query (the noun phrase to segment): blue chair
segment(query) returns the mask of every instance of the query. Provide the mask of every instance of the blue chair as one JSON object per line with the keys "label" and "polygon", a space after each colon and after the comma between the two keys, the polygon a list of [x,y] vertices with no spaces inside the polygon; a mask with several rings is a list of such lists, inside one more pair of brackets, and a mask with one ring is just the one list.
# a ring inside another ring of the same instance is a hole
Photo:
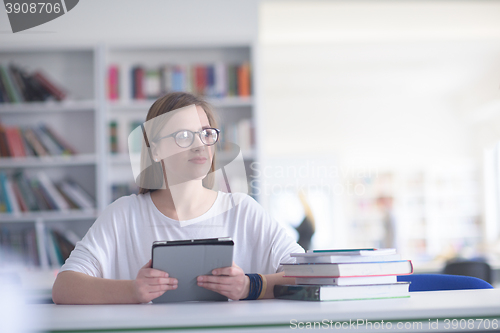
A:
{"label": "blue chair", "polygon": [[397,277],[398,282],[402,282],[406,281],[410,282],[409,291],[411,292],[426,291],[451,290],[474,289],[489,289],[493,288],[489,283],[476,277],[441,274],[413,274],[411,275],[405,275]]}

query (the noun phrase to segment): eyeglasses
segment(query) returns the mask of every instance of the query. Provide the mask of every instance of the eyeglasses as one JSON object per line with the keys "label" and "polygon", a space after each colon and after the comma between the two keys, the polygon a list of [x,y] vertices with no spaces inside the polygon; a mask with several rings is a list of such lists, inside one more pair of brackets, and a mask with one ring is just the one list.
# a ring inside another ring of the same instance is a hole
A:
{"label": "eyeglasses", "polygon": [[215,128],[207,128],[200,131],[195,132],[188,130],[180,130],[169,135],[160,138],[156,141],[159,141],[165,138],[174,137],[175,142],[179,147],[183,148],[187,148],[191,146],[194,142],[195,134],[198,134],[202,143],[207,146],[213,145],[218,141],[220,130]]}

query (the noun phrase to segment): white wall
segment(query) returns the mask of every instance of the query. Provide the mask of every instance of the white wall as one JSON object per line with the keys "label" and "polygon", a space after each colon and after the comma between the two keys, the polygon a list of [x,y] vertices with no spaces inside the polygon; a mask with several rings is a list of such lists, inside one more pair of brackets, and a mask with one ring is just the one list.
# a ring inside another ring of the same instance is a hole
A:
{"label": "white wall", "polygon": [[201,43],[215,41],[247,41],[255,39],[257,31],[257,0],[240,0],[236,1],[226,0],[143,0],[139,1],[125,0],[81,0],[76,7],[66,14],[50,22],[23,32],[12,34],[5,9],[0,10],[0,46],[13,44],[18,45],[74,44],[78,45],[102,42],[118,44],[163,43],[193,41]]}
{"label": "white wall", "polygon": [[473,159],[479,162],[482,146],[500,137],[491,133],[478,138],[483,126],[474,114],[485,105],[500,99],[500,2],[492,1],[378,1],[374,2],[356,1],[268,1],[260,6],[259,38],[261,50],[262,143],[264,155],[335,154],[343,164],[366,168],[372,167],[391,168],[445,163]]}

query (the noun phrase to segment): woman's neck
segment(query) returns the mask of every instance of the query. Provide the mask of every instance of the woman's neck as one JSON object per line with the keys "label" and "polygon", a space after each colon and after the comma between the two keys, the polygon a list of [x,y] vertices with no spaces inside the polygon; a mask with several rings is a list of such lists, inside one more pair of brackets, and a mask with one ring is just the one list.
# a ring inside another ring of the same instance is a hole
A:
{"label": "woman's neck", "polygon": [[214,203],[217,196],[217,192],[204,188],[201,180],[194,180],[167,187],[167,189],[163,189],[157,190],[151,193],[152,200],[158,210],[168,217],[176,220],[183,221],[195,218],[207,212]]}

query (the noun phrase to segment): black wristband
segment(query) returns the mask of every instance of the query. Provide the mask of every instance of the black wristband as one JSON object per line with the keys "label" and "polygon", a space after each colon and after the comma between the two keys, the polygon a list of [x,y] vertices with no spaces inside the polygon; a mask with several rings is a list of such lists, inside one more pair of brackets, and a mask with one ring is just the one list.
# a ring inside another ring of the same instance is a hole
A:
{"label": "black wristband", "polygon": [[260,275],[258,274],[244,274],[249,277],[250,282],[249,287],[249,293],[247,297],[242,300],[255,300],[259,297],[261,292],[262,292],[262,279]]}

